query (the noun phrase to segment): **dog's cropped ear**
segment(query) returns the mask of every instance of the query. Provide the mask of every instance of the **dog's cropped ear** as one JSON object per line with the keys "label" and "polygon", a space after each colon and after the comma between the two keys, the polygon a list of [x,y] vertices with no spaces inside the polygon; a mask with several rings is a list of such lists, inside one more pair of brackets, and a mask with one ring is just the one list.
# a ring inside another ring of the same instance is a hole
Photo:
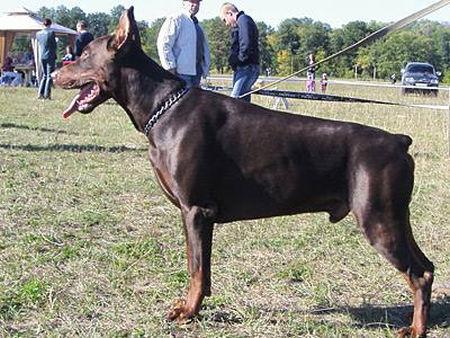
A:
{"label": "dog's cropped ear", "polygon": [[132,5],[128,10],[124,11],[120,17],[118,26],[114,34],[113,34],[110,46],[111,47],[117,50],[121,49],[124,45],[133,41],[141,48],[141,44],[140,37],[136,21],[134,17],[134,8]]}

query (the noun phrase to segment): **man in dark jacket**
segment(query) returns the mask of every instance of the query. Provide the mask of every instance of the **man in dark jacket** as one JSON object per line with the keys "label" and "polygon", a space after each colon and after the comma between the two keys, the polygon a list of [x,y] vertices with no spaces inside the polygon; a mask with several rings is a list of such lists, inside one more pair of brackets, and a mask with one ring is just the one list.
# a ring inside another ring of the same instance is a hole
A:
{"label": "man in dark jacket", "polygon": [[[256,81],[259,75],[259,44],[258,46],[259,35],[257,27],[252,18],[236,8],[236,6],[230,3],[224,3],[221,8],[220,15],[224,23],[231,28],[231,46],[229,58],[229,63],[234,72],[233,79],[233,88],[231,96],[238,97],[250,91],[252,86]],[[250,94],[242,99],[246,101],[250,102]]]}
{"label": "man in dark jacket", "polygon": [[88,31],[87,30],[87,23],[83,20],[78,22],[76,27],[79,34],[75,42],[75,57],[78,58],[80,57],[85,46],[89,44],[94,38],[92,34]]}
{"label": "man in dark jacket", "polygon": [[42,21],[44,28],[36,34],[36,38],[38,43],[40,54],[41,65],[43,73],[41,78],[39,87],[38,92],[38,99],[50,99],[51,95],[51,90],[52,82],[51,73],[55,70],[56,54],[56,42],[55,33],[50,28],[52,21],[47,18]]}

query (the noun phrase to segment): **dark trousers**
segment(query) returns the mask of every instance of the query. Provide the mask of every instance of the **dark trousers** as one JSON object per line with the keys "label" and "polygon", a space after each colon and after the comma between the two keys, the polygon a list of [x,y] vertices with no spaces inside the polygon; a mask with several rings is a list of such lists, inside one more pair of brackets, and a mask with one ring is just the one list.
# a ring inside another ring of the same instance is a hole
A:
{"label": "dark trousers", "polygon": [[[231,96],[237,98],[242,95],[250,91],[252,86],[258,78],[259,74],[259,65],[246,65],[244,66],[238,66],[234,72],[233,79],[233,88]],[[250,95],[247,96],[240,99],[245,101],[250,102]]]}
{"label": "dark trousers", "polygon": [[39,97],[48,98],[50,98],[51,92],[52,81],[51,74],[54,71],[55,67],[55,60],[41,60],[41,63],[43,71],[42,77],[40,81],[39,89],[38,94],[39,92]]}

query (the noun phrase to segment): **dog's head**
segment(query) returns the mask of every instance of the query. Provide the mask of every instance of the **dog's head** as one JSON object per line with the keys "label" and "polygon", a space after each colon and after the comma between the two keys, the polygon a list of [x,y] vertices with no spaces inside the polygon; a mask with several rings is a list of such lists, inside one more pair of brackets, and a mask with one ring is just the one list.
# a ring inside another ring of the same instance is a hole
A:
{"label": "dog's head", "polygon": [[65,89],[80,89],[80,91],[74,98],[63,114],[63,118],[67,118],[76,111],[83,113],[89,113],[112,96],[112,89],[118,86],[118,83],[112,83],[112,81],[120,81],[120,76],[114,76],[118,71],[117,63],[122,54],[126,54],[129,49],[136,46],[140,48],[140,39],[136,23],[133,12],[133,7],[131,7],[122,14],[116,32],[111,35],[97,38],[85,47],[80,58],[74,63],[67,65],[56,71],[52,74],[55,84]]}

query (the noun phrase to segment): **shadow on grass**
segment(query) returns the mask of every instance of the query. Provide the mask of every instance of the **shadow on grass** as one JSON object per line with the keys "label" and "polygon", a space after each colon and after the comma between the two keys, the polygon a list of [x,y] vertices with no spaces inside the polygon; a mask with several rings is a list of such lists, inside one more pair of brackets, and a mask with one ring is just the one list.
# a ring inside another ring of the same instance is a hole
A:
{"label": "shadow on grass", "polygon": [[[307,313],[319,316],[336,313],[347,314],[352,317],[355,322],[353,326],[358,328],[373,329],[390,327],[396,329],[410,325],[412,321],[413,305],[379,306],[364,305],[359,307],[333,307],[321,309],[303,310],[298,310],[303,314]],[[435,329],[450,328],[450,295],[440,300],[432,302],[430,317],[428,323],[428,328]]]}
{"label": "shadow on grass", "polygon": [[76,153],[91,152],[116,153],[131,152],[138,152],[147,151],[147,148],[139,147],[140,148],[135,148],[122,145],[123,146],[109,146],[111,147],[89,144],[84,145],[72,144],[58,144],[42,146],[38,145],[32,145],[30,144],[26,145],[4,144],[0,144],[0,149],[13,150],[19,150],[33,152],[72,152]]}
{"label": "shadow on grass", "polygon": [[[395,328],[400,328],[411,324],[412,319],[413,305],[404,305],[384,307],[374,307],[369,305],[356,308],[344,308],[338,309],[334,312],[344,312],[349,313],[352,318],[356,321],[355,326],[365,328],[382,328],[387,326]],[[432,303],[431,311],[428,326],[430,329],[446,328],[450,327],[450,297],[441,301]]]}
{"label": "shadow on grass", "polygon": [[62,134],[79,135],[78,133],[72,132],[68,132],[63,130],[44,128],[32,127],[26,126],[28,125],[23,125],[12,123],[2,123],[1,125],[0,123],[0,128],[9,129],[16,129],[33,130],[37,131],[53,133]]}
{"label": "shadow on grass", "polygon": [[[354,321],[351,325],[356,328],[371,329],[381,329],[386,328],[399,329],[410,325],[412,321],[413,305],[381,306],[364,305],[359,307],[332,307],[316,309],[300,309],[272,308],[258,308],[260,314],[268,315],[272,314],[289,312],[298,313],[303,315],[308,314],[313,316],[322,317],[333,314],[348,314]],[[444,329],[450,327],[450,296],[449,296],[438,301],[432,302],[432,306],[428,326],[429,329]],[[213,306],[205,306],[202,311],[207,312],[200,316],[201,319],[231,324],[241,324],[244,320],[241,314],[235,312],[230,310],[217,309]],[[276,318],[272,321],[277,322]]]}

